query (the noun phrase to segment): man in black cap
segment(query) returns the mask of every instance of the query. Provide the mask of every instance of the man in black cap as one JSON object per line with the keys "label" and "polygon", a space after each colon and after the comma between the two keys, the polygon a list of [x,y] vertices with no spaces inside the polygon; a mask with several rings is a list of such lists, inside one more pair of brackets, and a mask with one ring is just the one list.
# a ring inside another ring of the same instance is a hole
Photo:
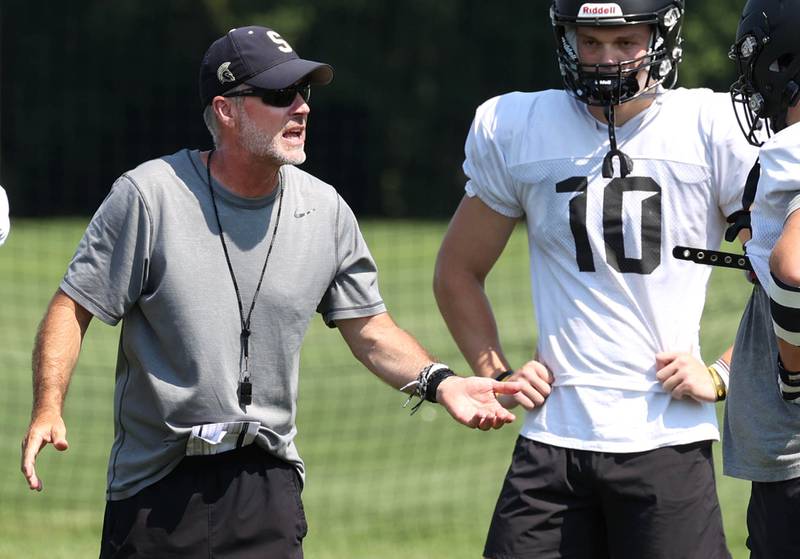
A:
{"label": "man in black cap", "polygon": [[210,47],[201,65],[200,95],[215,147],[209,152],[186,150],[143,164],[119,178],[91,222],[40,327],[34,351],[34,403],[31,424],[23,444],[22,469],[31,489],[43,488],[34,468],[35,456],[47,442],[63,451],[67,446],[61,408],[83,336],[93,315],[111,325],[123,320],[115,389],[115,438],[109,461],[107,503],[100,557],[301,557],[306,525],[300,495],[305,470],[294,443],[300,345],[315,310],[332,327],[337,326],[356,357],[388,384],[433,402],[439,401],[459,423],[483,429],[497,428],[515,418],[495,400],[495,393],[515,393],[519,384],[456,376],[391,321],[378,291],[376,268],[350,209],[333,188],[295,167],[305,161],[304,147],[311,86],[330,83],[334,71],[326,64],[301,59],[276,31],[261,27],[233,29]]}

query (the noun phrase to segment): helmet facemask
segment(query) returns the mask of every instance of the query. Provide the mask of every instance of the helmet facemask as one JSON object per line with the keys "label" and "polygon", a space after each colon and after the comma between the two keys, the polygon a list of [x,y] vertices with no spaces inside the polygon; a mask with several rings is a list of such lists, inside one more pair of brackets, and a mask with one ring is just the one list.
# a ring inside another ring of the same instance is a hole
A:
{"label": "helmet facemask", "polygon": [[[681,28],[682,11],[677,5],[672,5],[656,13],[631,15],[620,18],[607,18],[583,19],[556,14],[555,7],[550,11],[557,43],[557,52],[560,69],[566,88],[577,98],[588,105],[599,106],[619,105],[654,91],[662,85],[666,88],[673,87],[677,79],[677,66],[682,56],[680,32]],[[650,24],[653,29],[649,49],[645,54],[634,59],[608,64],[582,64],[578,55],[575,28],[583,26],[592,27],[603,27],[633,25],[643,23]],[[639,76],[642,72],[646,74],[642,83]]]}

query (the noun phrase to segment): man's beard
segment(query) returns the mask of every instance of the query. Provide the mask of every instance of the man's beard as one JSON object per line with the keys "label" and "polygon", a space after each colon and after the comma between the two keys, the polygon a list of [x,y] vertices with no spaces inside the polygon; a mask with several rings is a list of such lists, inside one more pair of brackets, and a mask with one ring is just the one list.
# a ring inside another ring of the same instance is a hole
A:
{"label": "man's beard", "polygon": [[267,137],[249,116],[245,111],[242,110],[240,119],[241,131],[240,140],[243,147],[251,154],[259,158],[267,159],[279,165],[300,165],[307,159],[303,147],[294,150],[284,149],[282,151],[279,143],[282,137],[280,133],[276,136],[271,138]]}

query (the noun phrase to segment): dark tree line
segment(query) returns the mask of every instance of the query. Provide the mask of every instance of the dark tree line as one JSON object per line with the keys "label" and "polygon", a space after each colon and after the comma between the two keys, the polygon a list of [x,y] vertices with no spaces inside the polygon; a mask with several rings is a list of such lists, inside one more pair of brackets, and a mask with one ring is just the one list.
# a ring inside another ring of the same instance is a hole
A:
{"label": "dark tree line", "polygon": [[[306,169],[335,185],[361,216],[448,216],[463,193],[463,139],[477,105],[488,97],[509,91],[560,87],[546,0],[386,0],[297,0],[280,2],[261,0],[77,0],[41,3],[22,0],[0,0],[0,180],[10,193],[13,215],[91,214],[119,174],[145,160],[188,147],[208,148],[210,141],[202,122],[197,91],[197,71],[206,46],[232,26],[255,23],[277,28],[304,57],[332,63],[337,74],[331,86],[314,90]],[[743,0],[689,2],[686,26],[686,53],[679,84],[727,89],[734,70],[726,58]]]}

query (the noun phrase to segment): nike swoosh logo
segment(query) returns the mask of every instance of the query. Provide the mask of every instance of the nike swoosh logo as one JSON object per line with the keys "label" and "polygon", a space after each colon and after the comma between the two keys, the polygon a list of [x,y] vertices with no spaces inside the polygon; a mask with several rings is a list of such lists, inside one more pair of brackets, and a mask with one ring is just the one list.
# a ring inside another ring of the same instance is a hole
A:
{"label": "nike swoosh logo", "polygon": [[312,208],[312,209],[305,211],[294,210],[294,217],[297,218],[301,218],[314,212],[316,208]]}

